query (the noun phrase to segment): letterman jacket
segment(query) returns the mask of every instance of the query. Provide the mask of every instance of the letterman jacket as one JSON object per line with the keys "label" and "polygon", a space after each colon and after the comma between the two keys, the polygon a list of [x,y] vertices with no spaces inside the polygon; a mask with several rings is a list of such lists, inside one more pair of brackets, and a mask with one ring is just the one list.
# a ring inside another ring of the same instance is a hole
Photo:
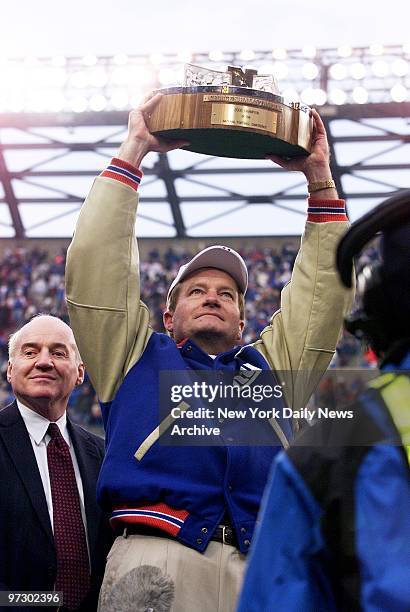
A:
{"label": "letterman jacket", "polygon": [[101,403],[106,431],[106,456],[100,475],[97,494],[103,507],[111,512],[113,525],[139,523],[162,529],[187,545],[202,552],[227,511],[230,516],[242,553],[248,551],[262,494],[272,460],[278,450],[287,446],[291,435],[290,422],[274,420],[272,425],[278,446],[169,447],[161,445],[158,394],[160,371],[193,369],[238,370],[244,367],[279,372],[285,385],[287,405],[301,408],[305,404],[333,356],[344,314],[350,309],[352,294],[343,288],[337,277],[334,264],[336,244],[348,226],[343,200],[309,201],[308,220],[290,283],[282,290],[281,305],[254,345],[235,349],[219,355],[213,360],[189,339],[179,348],[167,335],[154,332],[149,325],[149,310],[140,299],[135,221],[138,200],[136,192],[142,174],[126,162],[114,158],[106,170],[97,178],[80,214],[74,237],[67,255],[67,300],[71,322],[79,349]]}
{"label": "letterman jacket", "polygon": [[269,612],[274,609],[292,612],[356,612],[408,612],[410,599],[410,375],[410,351],[395,372],[391,365],[383,368],[383,374],[369,384],[368,388],[352,406],[354,419],[333,421],[329,419],[318,421],[299,436],[286,453],[280,453],[274,462],[261,511],[261,515],[237,612]]}

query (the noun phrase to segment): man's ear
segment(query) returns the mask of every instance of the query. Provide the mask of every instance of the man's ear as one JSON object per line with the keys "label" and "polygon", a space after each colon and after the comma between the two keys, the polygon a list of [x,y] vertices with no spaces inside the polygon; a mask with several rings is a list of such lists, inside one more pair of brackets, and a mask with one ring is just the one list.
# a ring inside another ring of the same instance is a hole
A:
{"label": "man's ear", "polygon": [[78,374],[76,382],[76,386],[78,386],[82,384],[84,380],[85,372],[85,367],[83,363],[80,363],[78,366]]}
{"label": "man's ear", "polygon": [[11,381],[11,376],[12,364],[10,360],[8,361],[7,374],[7,381],[10,385]]}
{"label": "man's ear", "polygon": [[240,319],[239,324],[238,341],[242,339],[242,336],[245,325],[245,321]]}
{"label": "man's ear", "polygon": [[171,334],[172,334],[173,328],[173,313],[169,310],[167,308],[163,314],[163,322],[165,330]]}

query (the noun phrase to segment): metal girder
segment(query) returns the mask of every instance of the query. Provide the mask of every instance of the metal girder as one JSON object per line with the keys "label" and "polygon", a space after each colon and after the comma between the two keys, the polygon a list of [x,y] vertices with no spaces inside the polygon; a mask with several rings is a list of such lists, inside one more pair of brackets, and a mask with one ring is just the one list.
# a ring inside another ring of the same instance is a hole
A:
{"label": "metal girder", "polygon": [[[14,128],[24,130],[36,128],[53,127],[111,126],[121,126],[126,129],[128,121],[128,111],[102,111],[100,112],[66,113],[0,113],[0,128]],[[396,117],[406,118],[410,117],[410,102],[386,102],[384,103],[360,104],[326,105],[319,107],[321,116],[333,119],[362,119]]]}
{"label": "metal girder", "polygon": [[4,192],[4,201],[7,203],[14,228],[16,238],[22,238],[25,236],[24,229],[18,206],[18,201],[15,195],[10,177],[8,171],[1,145],[0,146],[0,181],[3,186]]}
{"label": "metal girder", "polygon": [[167,193],[167,198],[170,205],[176,230],[177,237],[182,238],[186,236],[186,231],[180,206],[181,201],[177,194],[175,186],[174,176],[172,176],[172,172],[168,160],[167,155],[161,152],[158,157],[158,161],[155,167],[158,170],[159,176],[163,181],[165,185]]}
{"label": "metal girder", "polygon": [[333,178],[335,182],[337,192],[340,198],[344,199],[345,195],[342,183],[342,178],[343,172],[337,163],[337,159],[335,145],[335,138],[332,133],[330,122],[328,117],[323,117],[323,121],[325,126],[328,137],[329,150],[330,154],[330,165]]}
{"label": "metal girder", "polygon": [[[110,111],[111,112],[47,114],[0,114],[0,180],[4,193],[0,198],[0,206],[6,204],[11,216],[15,237],[25,237],[25,229],[19,206],[28,204],[35,210],[38,204],[80,204],[86,194],[78,194],[74,188],[67,188],[67,179],[77,179],[95,176],[101,171],[110,155],[114,156],[120,144],[120,133],[125,134],[128,112]],[[410,116],[410,103],[394,103],[333,106],[324,106],[319,109],[327,129],[331,154],[332,171],[340,196],[355,200],[370,198],[376,200],[387,196],[400,187],[391,180],[386,180],[382,173],[393,171],[409,172],[408,154],[403,153],[402,159],[389,162],[377,159],[379,148],[349,163],[340,159],[339,148],[347,144],[384,145],[386,153],[406,146],[410,141],[410,133],[396,133],[391,127],[371,124],[373,119],[405,118]],[[302,183],[297,179],[288,187],[278,189],[277,193],[267,187],[266,193],[259,193],[251,196],[233,180],[228,181],[229,185],[223,185],[223,177],[246,175],[276,175],[285,173],[281,168],[250,162],[230,163],[230,167],[213,163],[208,167],[210,158],[199,157],[184,167],[173,167],[167,154],[160,154],[154,163],[143,168],[145,177],[144,185],[157,181],[165,186],[165,195],[151,195],[146,187],[141,190],[142,202],[153,207],[153,214],[144,217],[167,226],[164,220],[155,219],[155,204],[169,203],[176,237],[188,236],[190,228],[201,226],[202,220],[188,225],[181,212],[181,203],[224,205],[230,202],[245,206],[264,204],[287,208],[282,204],[302,202],[307,194],[292,191]],[[332,129],[336,121],[348,119],[353,125],[369,128],[367,133],[342,134]],[[362,191],[344,189],[344,178],[347,174],[368,182],[369,188]],[[189,197],[181,191],[176,179],[182,179],[197,189]],[[78,154],[95,155],[94,160],[87,165],[78,160]],[[89,137],[76,137],[76,129],[90,129]],[[212,215],[203,222],[230,214],[221,208],[221,212]],[[61,213],[53,211],[50,205],[50,219],[57,219]],[[197,195],[201,185],[205,190],[204,195]],[[40,196],[35,193],[36,187],[42,189]],[[101,128],[106,128],[105,136],[101,136]],[[214,190],[215,195],[209,195],[209,188]],[[94,128],[98,128],[98,134],[93,136]],[[299,215],[297,210],[288,209]]]}
{"label": "metal girder", "polygon": [[410,117],[410,102],[386,102],[382,103],[362,104],[329,105],[325,105],[318,108],[322,117],[345,119],[358,119],[381,118],[393,117],[406,118]]}

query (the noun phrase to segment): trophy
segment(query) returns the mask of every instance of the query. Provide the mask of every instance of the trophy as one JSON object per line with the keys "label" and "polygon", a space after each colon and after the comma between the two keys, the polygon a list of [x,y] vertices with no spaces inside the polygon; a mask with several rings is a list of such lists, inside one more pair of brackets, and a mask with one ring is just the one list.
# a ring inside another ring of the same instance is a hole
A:
{"label": "trophy", "polygon": [[298,102],[287,102],[280,94],[273,75],[258,75],[256,70],[229,66],[226,72],[211,70],[188,63],[185,67],[184,83],[182,87],[170,87],[157,90],[164,96],[147,121],[150,131],[155,135],[171,139],[182,139],[191,143],[183,149],[213,156],[253,159],[262,159],[271,154],[289,158],[309,154],[311,141],[312,123],[310,108]]}

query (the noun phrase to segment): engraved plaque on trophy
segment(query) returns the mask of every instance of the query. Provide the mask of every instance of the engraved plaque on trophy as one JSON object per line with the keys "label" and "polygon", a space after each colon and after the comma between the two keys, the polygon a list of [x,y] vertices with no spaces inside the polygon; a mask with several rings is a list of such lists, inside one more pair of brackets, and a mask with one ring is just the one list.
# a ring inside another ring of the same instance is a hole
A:
{"label": "engraved plaque on trophy", "polygon": [[211,70],[191,64],[186,64],[184,82],[181,87],[171,87],[158,90],[164,96],[148,120],[148,127],[152,133],[167,138],[188,140],[191,144],[183,149],[215,156],[254,159],[262,159],[271,154],[287,157],[307,155],[310,151],[312,124],[309,107],[300,103],[288,102],[280,95],[273,75],[258,75],[256,70],[229,66],[227,72]]}

